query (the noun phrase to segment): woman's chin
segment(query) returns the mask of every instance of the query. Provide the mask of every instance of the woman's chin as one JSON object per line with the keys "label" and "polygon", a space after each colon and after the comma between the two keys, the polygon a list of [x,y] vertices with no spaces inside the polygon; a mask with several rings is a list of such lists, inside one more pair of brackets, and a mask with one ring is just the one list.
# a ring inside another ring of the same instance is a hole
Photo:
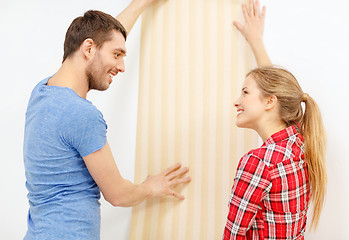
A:
{"label": "woman's chin", "polygon": [[236,121],[235,124],[238,128],[245,128],[244,124],[238,121]]}
{"label": "woman's chin", "polygon": [[246,123],[240,121],[236,121],[235,124],[238,128],[253,129],[254,129],[252,126]]}

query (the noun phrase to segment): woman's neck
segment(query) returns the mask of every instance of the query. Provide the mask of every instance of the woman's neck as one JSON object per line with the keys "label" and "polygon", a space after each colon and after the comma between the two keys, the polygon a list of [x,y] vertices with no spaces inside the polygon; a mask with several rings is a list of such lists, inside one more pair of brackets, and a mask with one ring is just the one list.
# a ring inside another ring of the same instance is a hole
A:
{"label": "woman's neck", "polygon": [[273,135],[273,134],[278,132],[286,128],[288,126],[283,122],[275,123],[275,122],[272,124],[266,124],[262,127],[258,129],[256,129],[257,132],[264,142]]}

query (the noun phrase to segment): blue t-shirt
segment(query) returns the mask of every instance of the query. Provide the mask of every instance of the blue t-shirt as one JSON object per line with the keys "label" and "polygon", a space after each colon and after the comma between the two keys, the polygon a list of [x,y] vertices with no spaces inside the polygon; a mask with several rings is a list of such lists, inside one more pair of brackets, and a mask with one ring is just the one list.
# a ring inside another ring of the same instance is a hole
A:
{"label": "blue t-shirt", "polygon": [[106,132],[107,126],[100,111],[89,101],[80,97],[70,88],[46,85],[49,78],[45,78],[33,90],[27,107],[23,150],[26,180],[26,186],[28,190],[29,209],[27,222],[28,230],[24,239],[28,240],[53,239],[75,239],[92,239],[100,239],[100,190],[91,176],[82,158],[104,147],[106,143]]}

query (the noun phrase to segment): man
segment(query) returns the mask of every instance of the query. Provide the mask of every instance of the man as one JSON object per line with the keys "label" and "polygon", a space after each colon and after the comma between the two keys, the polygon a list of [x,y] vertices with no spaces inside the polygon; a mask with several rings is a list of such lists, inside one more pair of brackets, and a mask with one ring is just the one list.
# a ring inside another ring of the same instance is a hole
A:
{"label": "man", "polygon": [[183,183],[188,183],[191,178],[182,176],[189,170],[177,164],[157,175],[148,177],[142,184],[136,185],[122,178],[114,161],[106,136],[107,126],[100,111],[85,98],[90,89],[106,90],[112,82],[112,78],[120,72],[125,72],[124,59],[126,52],[125,43],[127,34],[145,7],[154,0],[135,0],[117,17],[123,24],[111,16],[99,11],[89,11],[74,20],[67,31],[64,46],[64,54],[62,66],[54,76],[46,78],[35,87],[29,100],[26,116],[24,143],[24,160],[30,208],[28,214],[28,230],[24,239],[100,239],[100,205],[99,200],[101,191],[105,199],[114,206],[134,206],[148,198],[170,195],[180,199],[185,198],[171,189],[173,186]]}

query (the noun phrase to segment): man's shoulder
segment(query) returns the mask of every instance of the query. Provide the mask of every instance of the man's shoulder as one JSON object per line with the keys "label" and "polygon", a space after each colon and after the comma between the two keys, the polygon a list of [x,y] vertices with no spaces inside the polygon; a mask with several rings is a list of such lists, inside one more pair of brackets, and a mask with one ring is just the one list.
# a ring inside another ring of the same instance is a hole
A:
{"label": "man's shoulder", "polygon": [[101,112],[92,104],[87,102],[81,101],[74,99],[76,100],[69,101],[66,105],[63,112],[62,113],[62,117],[68,119],[70,119],[74,121],[81,122],[96,119],[103,119],[103,116]]}
{"label": "man's shoulder", "polygon": [[60,120],[58,126],[60,130],[61,134],[66,135],[66,134],[71,135],[71,134],[75,135],[79,135],[83,133],[90,132],[94,132],[97,128],[98,132],[101,128],[103,130],[107,129],[107,125],[104,119],[102,114],[94,105],[85,103],[71,101],[66,107],[60,114]]}
{"label": "man's shoulder", "polygon": [[72,98],[68,99],[64,99],[67,110],[76,111],[82,113],[91,114],[95,114],[99,113],[99,111],[92,103],[85,99],[83,99],[77,96],[73,96]]}
{"label": "man's shoulder", "polygon": [[78,115],[101,115],[100,111],[88,100],[81,97],[75,93],[73,89],[64,87],[59,87],[55,89],[50,89],[50,102],[55,109],[59,111],[63,111],[63,113],[66,117]]}

